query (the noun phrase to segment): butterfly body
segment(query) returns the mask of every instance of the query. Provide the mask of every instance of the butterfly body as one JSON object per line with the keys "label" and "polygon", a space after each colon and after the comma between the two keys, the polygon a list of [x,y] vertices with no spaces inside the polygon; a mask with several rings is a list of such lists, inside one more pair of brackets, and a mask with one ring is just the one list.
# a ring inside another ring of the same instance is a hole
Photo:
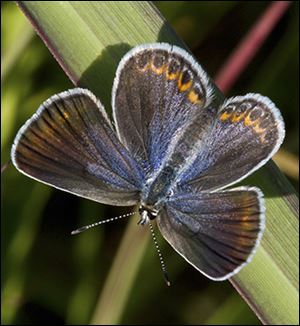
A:
{"label": "butterfly body", "polygon": [[223,102],[213,96],[214,90],[208,77],[200,65],[183,49],[163,43],[140,45],[127,53],[118,66],[112,92],[113,125],[100,102],[89,90],[78,88],[55,95],[43,103],[37,111],[18,132],[12,148],[12,162],[22,173],[51,186],[105,204],[123,206],[139,205],[142,225],[155,219],[161,233],[174,249],[199,271],[213,280],[224,280],[234,275],[251,260],[261,240],[265,225],[265,211],[262,191],[257,188],[247,186],[223,190],[240,181],[266,163],[280,147],[284,137],[284,125],[280,112],[269,99],[258,94],[249,93],[244,96],[232,97]]}
{"label": "butterfly body", "polygon": [[[175,190],[177,186],[183,171],[187,169],[193,162],[205,141],[205,135],[212,126],[213,124],[213,119],[202,115],[193,114],[190,121],[180,130],[176,132],[164,160],[159,168],[153,173],[151,173],[145,184],[141,194],[142,202],[149,206],[158,207],[170,197]],[[210,112],[216,111],[216,108],[212,106],[206,110]],[[202,123],[206,120],[205,124]]]}

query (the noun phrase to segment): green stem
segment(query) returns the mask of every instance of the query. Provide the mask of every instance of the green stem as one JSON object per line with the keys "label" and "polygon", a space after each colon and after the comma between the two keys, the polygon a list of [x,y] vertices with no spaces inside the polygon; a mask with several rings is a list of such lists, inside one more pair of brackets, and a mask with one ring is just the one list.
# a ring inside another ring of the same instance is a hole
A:
{"label": "green stem", "polygon": [[133,215],[127,227],[110,271],[109,273],[95,309],[91,324],[94,325],[112,325],[119,324],[129,295],[133,286],[137,274],[150,238],[149,235],[149,231],[147,227],[142,228],[137,226],[138,219]]}

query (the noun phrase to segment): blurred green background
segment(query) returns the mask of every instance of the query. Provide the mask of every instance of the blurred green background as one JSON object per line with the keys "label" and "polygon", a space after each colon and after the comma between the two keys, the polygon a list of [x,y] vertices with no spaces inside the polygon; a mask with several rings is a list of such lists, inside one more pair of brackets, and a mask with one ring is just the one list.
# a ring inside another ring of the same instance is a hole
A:
{"label": "blurred green background", "polygon": [[[1,176],[1,248],[2,324],[85,324],[89,322],[111,266],[126,224],[125,220],[105,225],[75,237],[70,237],[70,231],[82,225],[121,214],[127,210],[102,205],[56,190],[25,177],[9,166]],[[165,286],[154,246],[150,243],[131,291],[121,320],[122,324],[234,324],[239,325],[260,324],[258,319],[229,283],[210,281],[188,264],[158,236],[173,285],[170,289]],[[10,150],[16,132],[44,100],[50,96],[73,86],[40,39],[36,35],[28,21],[13,2],[1,2],[1,147],[1,165],[9,160]],[[287,135],[281,151],[276,160],[293,185],[298,188],[299,104],[299,36],[298,32],[299,16],[298,2],[293,2],[285,14],[227,96],[237,95],[249,92],[258,92],[271,98],[281,110],[286,124]],[[209,74],[214,77],[232,51],[263,12],[270,5],[270,1],[229,1],[223,2],[195,1],[191,3],[184,1],[158,1],[154,3],[188,46]]]}

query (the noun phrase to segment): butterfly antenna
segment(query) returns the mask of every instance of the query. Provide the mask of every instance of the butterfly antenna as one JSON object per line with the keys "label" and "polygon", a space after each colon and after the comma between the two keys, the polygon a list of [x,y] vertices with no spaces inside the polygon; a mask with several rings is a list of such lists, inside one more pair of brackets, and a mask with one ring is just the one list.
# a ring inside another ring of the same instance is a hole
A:
{"label": "butterfly antenna", "polygon": [[135,212],[131,212],[126,214],[125,214],[115,217],[104,220],[102,220],[98,222],[88,225],[82,227],[75,230],[71,232],[71,235],[79,234],[80,233],[96,226],[106,223],[110,222],[130,216],[135,214]]}
{"label": "butterfly antenna", "polygon": [[171,284],[168,276],[166,267],[160,250],[158,244],[154,231],[153,227],[150,221],[149,220],[149,224],[152,237],[158,254],[161,266],[162,271],[164,276],[165,281],[167,285],[168,286],[172,285]]}

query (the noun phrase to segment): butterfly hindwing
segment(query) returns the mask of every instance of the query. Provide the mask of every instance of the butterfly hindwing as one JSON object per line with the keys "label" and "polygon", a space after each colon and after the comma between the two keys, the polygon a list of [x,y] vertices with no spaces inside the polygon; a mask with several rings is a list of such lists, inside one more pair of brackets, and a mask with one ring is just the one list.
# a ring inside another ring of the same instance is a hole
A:
{"label": "butterfly hindwing", "polygon": [[78,88],[55,95],[42,104],[35,115],[22,127],[16,137],[11,154],[13,163],[20,171],[29,176],[40,181],[71,193],[103,203],[115,205],[132,205],[138,201],[142,182],[142,174],[138,166],[126,149],[120,142],[110,124],[103,107],[90,91]]}
{"label": "butterfly hindwing", "polygon": [[241,187],[225,191],[209,193],[186,193],[174,195],[166,204],[157,218],[158,226],[163,236],[173,247],[182,256],[197,269],[208,277],[214,280],[224,280],[234,275],[251,260],[263,234],[264,226],[264,205],[261,191],[253,187]]}

